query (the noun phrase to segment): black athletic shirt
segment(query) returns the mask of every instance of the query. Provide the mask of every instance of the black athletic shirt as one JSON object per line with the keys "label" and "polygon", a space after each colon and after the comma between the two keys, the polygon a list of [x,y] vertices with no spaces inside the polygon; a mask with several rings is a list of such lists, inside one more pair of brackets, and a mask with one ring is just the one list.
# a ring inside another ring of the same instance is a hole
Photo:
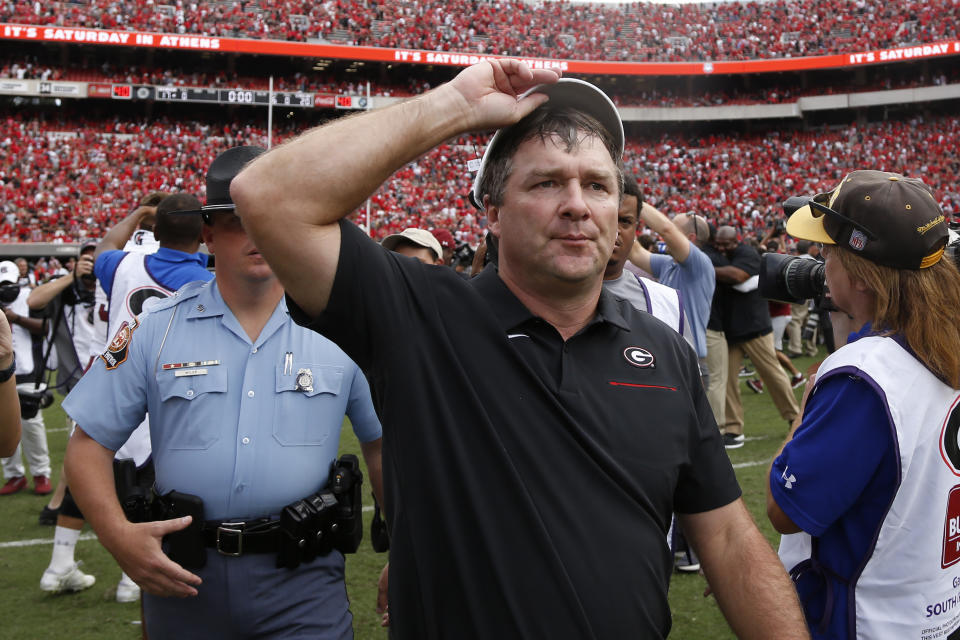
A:
{"label": "black athletic shirt", "polygon": [[698,513],[731,503],[741,494],[700,383],[696,355],[684,339],[656,319],[609,295],[601,295],[596,318],[565,343],[551,325],[532,315],[506,287],[492,266],[467,283],[448,268],[429,266],[382,249],[349,222],[341,222],[342,242],[338,268],[328,308],[313,322],[290,300],[293,317],[339,344],[370,376],[384,431],[383,461],[391,542],[389,593],[392,637],[412,640],[481,638],[608,639],[666,637],[671,625],[666,593],[673,562],[665,539],[672,511]]}

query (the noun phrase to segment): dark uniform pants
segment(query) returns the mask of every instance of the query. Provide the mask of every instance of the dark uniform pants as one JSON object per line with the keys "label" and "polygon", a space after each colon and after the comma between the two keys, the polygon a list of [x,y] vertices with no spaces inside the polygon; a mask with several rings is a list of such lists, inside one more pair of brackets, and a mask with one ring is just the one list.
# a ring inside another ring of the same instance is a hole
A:
{"label": "dark uniform pants", "polygon": [[292,570],[275,568],[276,554],[252,554],[239,557],[224,557],[214,549],[207,549],[207,565],[202,569],[192,571],[203,579],[196,597],[180,598],[163,598],[143,593],[145,621],[151,640],[171,639],[236,640],[258,638],[306,638],[326,640],[349,640],[353,639],[352,620],[344,582],[344,557],[337,551]]}

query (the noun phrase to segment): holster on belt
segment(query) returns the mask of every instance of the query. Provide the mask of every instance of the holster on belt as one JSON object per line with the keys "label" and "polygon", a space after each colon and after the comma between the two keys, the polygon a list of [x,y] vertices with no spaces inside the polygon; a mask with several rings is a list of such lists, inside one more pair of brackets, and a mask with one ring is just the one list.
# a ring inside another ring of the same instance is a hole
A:
{"label": "holster on belt", "polygon": [[362,504],[361,497],[362,477],[357,456],[346,454],[332,465],[328,486],[320,491],[284,507],[280,517],[280,550],[277,562],[278,567],[294,568],[303,562],[309,562],[336,549],[344,553],[352,553],[356,551],[362,538]]}
{"label": "holster on belt", "polygon": [[206,565],[206,551],[203,533],[204,519],[203,500],[197,496],[173,491],[161,496],[154,494],[153,509],[154,520],[167,520],[188,515],[192,517],[191,523],[185,528],[166,535],[163,540],[165,551],[171,559],[187,569],[199,569]]}
{"label": "holster on belt", "polygon": [[138,475],[138,471],[134,460],[128,458],[124,459],[114,459],[113,463],[116,492],[125,515],[129,521],[135,523],[152,521],[153,517],[151,503],[152,497],[149,490],[141,486]]}

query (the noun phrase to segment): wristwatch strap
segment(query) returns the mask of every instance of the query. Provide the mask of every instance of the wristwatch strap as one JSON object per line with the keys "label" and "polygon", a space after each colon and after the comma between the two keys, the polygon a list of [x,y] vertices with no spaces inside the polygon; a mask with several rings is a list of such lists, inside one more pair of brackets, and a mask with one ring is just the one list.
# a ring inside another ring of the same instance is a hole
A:
{"label": "wristwatch strap", "polygon": [[11,365],[7,368],[0,371],[0,383],[4,383],[12,377],[15,372],[16,366],[15,355],[12,360]]}

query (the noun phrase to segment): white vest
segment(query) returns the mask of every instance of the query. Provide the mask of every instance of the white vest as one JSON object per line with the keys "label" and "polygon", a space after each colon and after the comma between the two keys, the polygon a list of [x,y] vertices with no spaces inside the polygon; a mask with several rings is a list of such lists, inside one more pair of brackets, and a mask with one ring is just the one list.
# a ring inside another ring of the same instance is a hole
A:
{"label": "white vest", "polygon": [[693,338],[679,292],[673,288],[635,274],[625,269],[617,279],[603,281],[603,287],[615,295],[628,301],[636,308],[646,311],[669,326],[685,338],[693,346]]}
{"label": "white vest", "polygon": [[167,298],[174,292],[159,284],[148,272],[145,265],[146,254],[127,254],[119,263],[115,272],[110,296],[108,337],[112,339],[124,321],[132,325],[134,318],[142,312],[144,302],[151,297]]}
{"label": "white vest", "polygon": [[[95,338],[91,346],[90,357],[96,357],[104,352],[107,345],[114,336],[117,328],[111,329],[110,316],[110,304],[108,296],[98,280],[95,292],[95,305],[94,316]],[[151,231],[137,229],[122,250],[129,254],[153,254],[159,249],[159,244],[155,239]],[[152,282],[152,278],[148,277],[147,282]]]}
{"label": "white vest", "polygon": [[[119,263],[115,272],[110,296],[108,336],[112,339],[124,321],[132,325],[134,319],[143,309],[144,302],[153,297],[167,298],[174,293],[156,282],[146,269],[145,262],[147,255],[142,253],[128,253]],[[150,456],[151,448],[149,433],[149,417],[148,415],[116,454],[117,459],[132,458],[138,467]]]}
{"label": "white vest", "polygon": [[[895,429],[900,481],[892,504],[883,520],[872,552],[859,575],[854,575],[851,605],[856,607],[856,638],[864,640],[944,638],[960,626],[960,444],[957,437],[960,430],[960,394],[938,379],[892,338],[864,337],[830,355],[819,368],[817,385],[831,371],[843,376],[842,370],[862,372],[880,388]],[[782,537],[779,555],[788,571],[811,555],[811,538],[805,532]],[[849,613],[836,611],[835,616]]]}
{"label": "white vest", "polygon": [[89,357],[94,358],[101,354],[105,351],[107,345],[113,336],[109,335],[109,301],[106,293],[103,289],[98,279],[95,291],[95,303],[93,315],[93,338],[90,345]]}

